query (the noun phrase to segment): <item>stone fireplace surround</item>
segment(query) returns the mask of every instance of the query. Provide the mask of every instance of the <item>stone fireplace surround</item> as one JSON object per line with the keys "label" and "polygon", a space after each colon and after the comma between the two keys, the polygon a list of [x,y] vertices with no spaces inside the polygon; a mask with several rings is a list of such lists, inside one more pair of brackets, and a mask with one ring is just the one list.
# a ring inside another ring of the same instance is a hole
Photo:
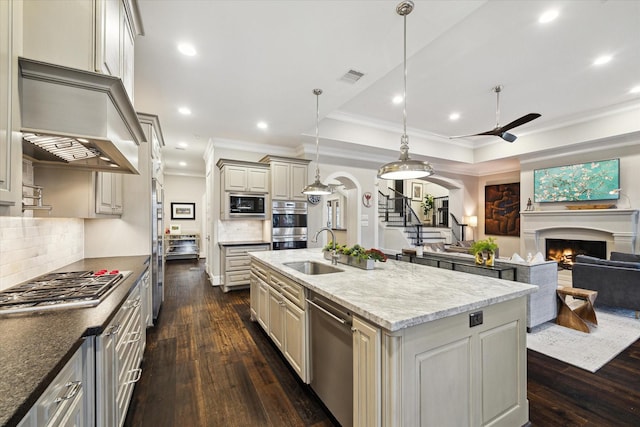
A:
{"label": "stone fireplace surround", "polygon": [[587,209],[583,210],[558,210],[524,211],[520,212],[521,222],[521,249],[524,256],[538,252],[545,253],[545,239],[552,238],[575,240],[601,240],[607,242],[607,259],[612,251],[631,253],[635,253],[638,230],[638,223],[639,211],[632,209]]}

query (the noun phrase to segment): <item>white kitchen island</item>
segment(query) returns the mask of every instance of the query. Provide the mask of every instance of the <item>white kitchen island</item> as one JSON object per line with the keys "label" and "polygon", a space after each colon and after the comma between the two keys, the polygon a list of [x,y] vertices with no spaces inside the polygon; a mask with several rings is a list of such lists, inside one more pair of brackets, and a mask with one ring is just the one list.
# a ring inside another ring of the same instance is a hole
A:
{"label": "white kitchen island", "polygon": [[353,426],[519,426],[528,423],[528,402],[526,396],[526,296],[536,291],[536,286],[392,260],[385,263],[376,263],[375,270],[363,270],[339,264],[340,272],[309,276],[283,264],[308,260],[328,264],[319,249],[252,252],[251,306],[253,319],[259,322],[304,381],[309,383],[308,325],[305,295],[312,291],[329,299],[353,313]]}

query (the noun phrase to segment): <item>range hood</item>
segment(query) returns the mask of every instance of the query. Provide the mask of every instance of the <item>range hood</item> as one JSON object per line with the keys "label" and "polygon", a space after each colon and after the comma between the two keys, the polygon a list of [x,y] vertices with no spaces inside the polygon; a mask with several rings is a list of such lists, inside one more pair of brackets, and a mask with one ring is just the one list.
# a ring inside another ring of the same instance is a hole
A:
{"label": "range hood", "polygon": [[23,134],[23,156],[34,162],[51,166],[89,170],[138,174],[138,147],[140,143],[146,141],[143,130],[122,82],[119,78],[19,57],[19,87],[21,110],[21,130]]}

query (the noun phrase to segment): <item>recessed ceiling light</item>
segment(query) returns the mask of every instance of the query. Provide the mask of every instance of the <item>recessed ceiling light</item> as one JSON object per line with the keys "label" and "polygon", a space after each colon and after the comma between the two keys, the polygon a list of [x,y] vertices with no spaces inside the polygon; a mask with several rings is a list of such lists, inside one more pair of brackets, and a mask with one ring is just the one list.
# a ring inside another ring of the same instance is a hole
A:
{"label": "recessed ceiling light", "polygon": [[187,163],[183,161],[179,162],[179,165],[183,167],[188,165],[187,164]]}
{"label": "recessed ceiling light", "polygon": [[180,43],[179,45],[178,43],[178,48],[179,52],[186,56],[194,56],[198,53],[197,52],[194,46],[188,43]]}
{"label": "recessed ceiling light", "polygon": [[540,15],[538,22],[543,24],[548,23],[554,20],[559,16],[559,12],[556,10],[549,10]]}
{"label": "recessed ceiling light", "polygon": [[392,101],[394,104],[398,104],[402,103],[403,99],[403,96],[401,95],[396,95],[392,100]]}
{"label": "recessed ceiling light", "polygon": [[612,56],[608,55],[604,55],[599,57],[594,60],[593,65],[600,66],[598,65],[603,65],[611,61],[612,60]]}
{"label": "recessed ceiling light", "polygon": [[449,119],[453,121],[458,120],[460,118],[460,114],[456,112],[454,112],[449,115]]}
{"label": "recessed ceiling light", "polygon": [[640,85],[638,86],[633,87],[630,91],[631,94],[636,94],[640,93]]}
{"label": "recessed ceiling light", "polygon": [[110,162],[111,160],[111,159],[105,156],[100,156],[99,158],[103,160],[104,161]]}
{"label": "recessed ceiling light", "polygon": [[83,138],[77,138],[77,141],[83,143],[88,143],[89,141],[87,139]]}
{"label": "recessed ceiling light", "polygon": [[117,168],[118,166],[118,165],[111,163],[113,164],[108,165],[113,168]]}
{"label": "recessed ceiling light", "polygon": [[184,148],[188,147],[188,143],[184,142],[180,142],[179,141],[178,146]]}
{"label": "recessed ceiling light", "polygon": [[261,129],[266,129],[268,128],[268,124],[266,122],[262,121],[261,121],[257,123],[257,127]]}
{"label": "recessed ceiling light", "polygon": [[185,107],[180,107],[178,110],[181,114],[186,115],[191,115],[191,110],[189,108]]}

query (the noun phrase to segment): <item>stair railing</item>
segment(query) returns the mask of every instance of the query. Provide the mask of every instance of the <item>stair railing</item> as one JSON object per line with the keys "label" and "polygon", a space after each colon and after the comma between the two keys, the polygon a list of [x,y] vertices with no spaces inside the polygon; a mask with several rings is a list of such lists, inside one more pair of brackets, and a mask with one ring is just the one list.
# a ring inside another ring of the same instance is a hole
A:
{"label": "stair railing", "polygon": [[451,229],[453,238],[453,244],[456,244],[457,242],[465,240],[465,228],[468,224],[461,223],[456,217],[453,213],[449,213],[452,219],[452,225]]}
{"label": "stair railing", "polygon": [[[415,245],[422,245],[422,232],[423,224],[418,216],[411,206],[411,199],[391,187],[388,187],[388,191],[389,189],[395,197],[392,197],[379,191],[379,193],[384,201],[385,205],[385,221],[389,222],[389,211],[396,211],[395,207],[400,205],[400,215],[403,221],[403,227],[414,227],[416,231]],[[397,205],[396,202],[400,202]]]}

